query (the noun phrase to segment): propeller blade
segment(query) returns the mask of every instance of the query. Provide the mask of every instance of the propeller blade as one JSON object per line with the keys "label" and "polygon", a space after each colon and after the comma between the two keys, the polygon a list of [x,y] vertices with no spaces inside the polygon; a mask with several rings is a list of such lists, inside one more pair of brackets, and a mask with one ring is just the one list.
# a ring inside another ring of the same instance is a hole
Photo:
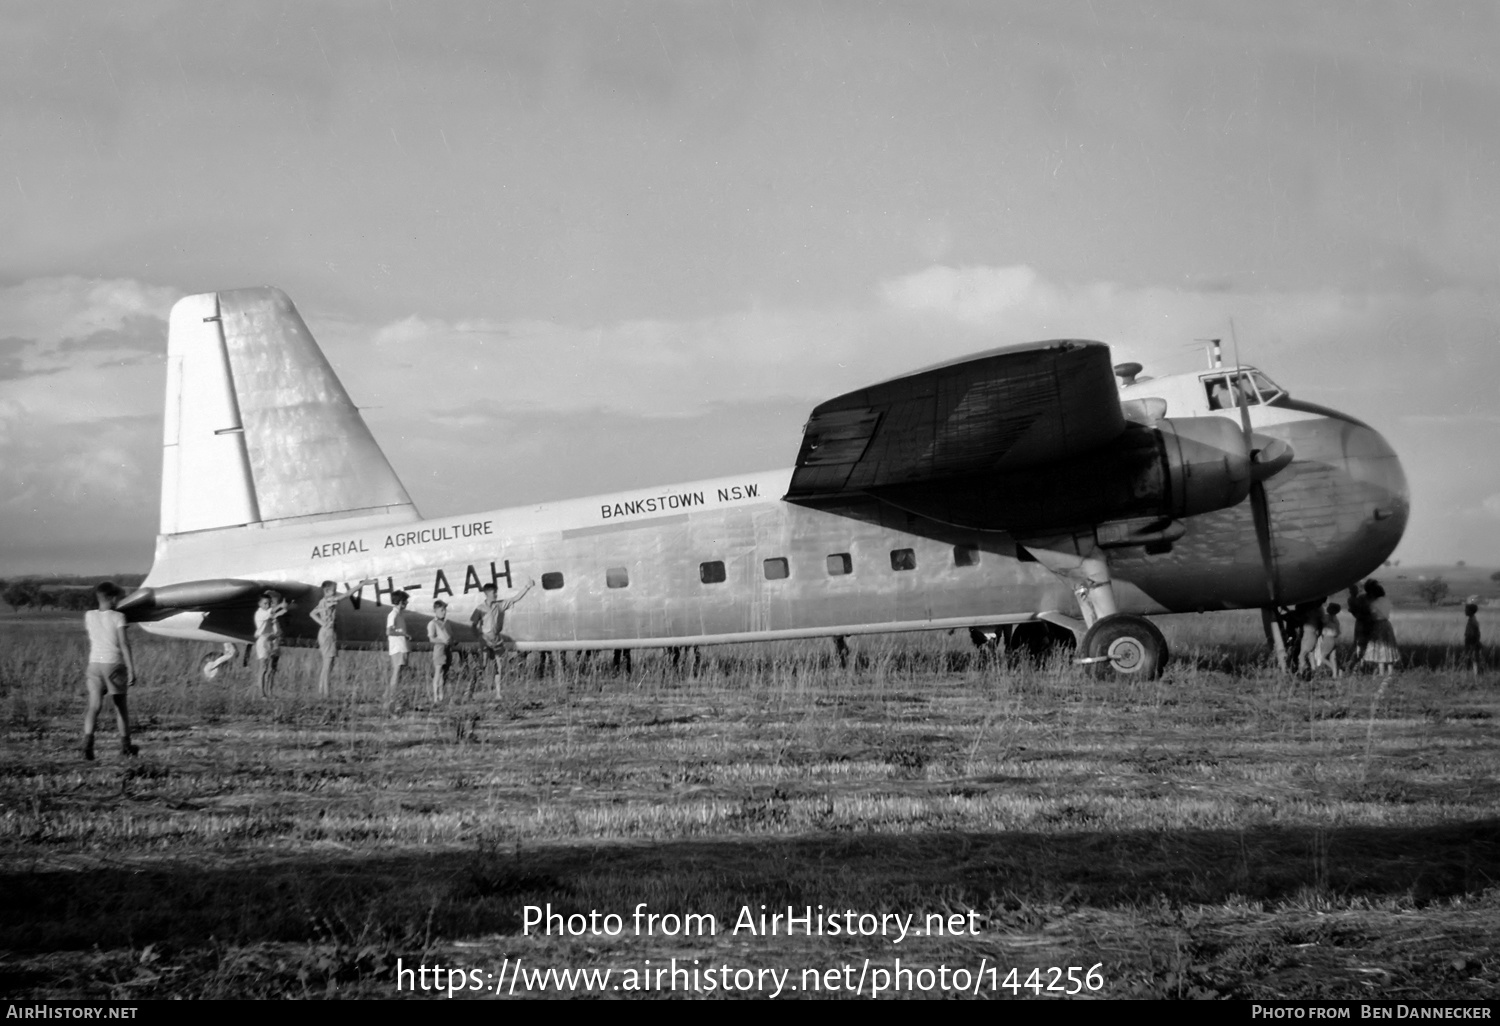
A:
{"label": "propeller blade", "polygon": [[[1273,546],[1270,534],[1269,508],[1263,482],[1273,471],[1263,474],[1255,473],[1259,455],[1251,423],[1248,398],[1245,389],[1249,384],[1248,377],[1241,371],[1236,333],[1232,318],[1230,322],[1232,340],[1235,348],[1235,369],[1231,378],[1231,393],[1239,410],[1246,449],[1252,453],[1252,480],[1249,497],[1256,536],[1266,577],[1269,601],[1273,607],[1279,605],[1279,591]],[[1290,446],[1286,446],[1287,452],[1285,461],[1290,462]]]}

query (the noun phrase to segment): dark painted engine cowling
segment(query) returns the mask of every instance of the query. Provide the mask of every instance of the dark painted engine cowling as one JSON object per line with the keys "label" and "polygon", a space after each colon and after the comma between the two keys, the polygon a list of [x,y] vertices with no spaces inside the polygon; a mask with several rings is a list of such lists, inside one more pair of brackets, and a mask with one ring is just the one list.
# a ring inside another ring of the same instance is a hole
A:
{"label": "dark painted engine cowling", "polygon": [[1124,432],[1112,442],[1078,458],[1006,474],[977,475],[921,484],[885,486],[871,492],[894,505],[957,526],[1017,533],[1050,532],[1131,517],[1181,518],[1237,505],[1249,495],[1252,467],[1241,428],[1225,417],[1163,419],[1150,426],[1128,422]]}

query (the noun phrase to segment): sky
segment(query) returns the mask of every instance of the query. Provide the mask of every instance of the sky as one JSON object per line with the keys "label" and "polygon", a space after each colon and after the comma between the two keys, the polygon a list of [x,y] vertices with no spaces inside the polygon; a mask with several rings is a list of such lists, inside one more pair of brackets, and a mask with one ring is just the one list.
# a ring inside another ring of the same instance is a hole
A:
{"label": "sky", "polygon": [[21,2],[0,9],[0,573],[145,571],[158,525],[166,314],[176,299],[197,292],[274,283],[292,297],[424,514],[439,516],[791,465],[810,408],[843,391],[968,352],[1048,337],[1098,338],[1158,374],[1196,369],[1199,337],[1236,335],[1242,354],[1292,393],[1370,421],[1400,453],[1413,491],[1403,562],[1500,565],[1500,70],[1500,8],[1491,3],[837,2],[149,2]]}

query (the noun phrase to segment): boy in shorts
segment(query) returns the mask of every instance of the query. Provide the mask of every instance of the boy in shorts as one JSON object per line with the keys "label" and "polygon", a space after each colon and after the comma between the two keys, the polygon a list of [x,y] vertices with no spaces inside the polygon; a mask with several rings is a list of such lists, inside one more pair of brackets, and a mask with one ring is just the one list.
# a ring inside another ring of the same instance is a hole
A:
{"label": "boy in shorts", "polygon": [[127,618],[114,608],[121,595],[120,589],[111,582],[103,582],[94,589],[98,608],[85,613],[85,626],[90,643],[86,682],[88,700],[84,720],[83,758],[93,761],[96,721],[107,692],[114,706],[120,738],[120,753],[130,758],[138,754],[138,747],[130,742],[127,699],[129,686],[135,682],[133,656],[126,632]]}
{"label": "boy in shorts", "polygon": [[268,699],[272,692],[279,660],[282,635],[281,619],[289,610],[281,594],[274,590],[267,590],[259,600],[259,606],[254,615],[255,635],[255,652],[258,662],[258,680],[261,696]]}
{"label": "boy in shorts", "polygon": [[[319,632],[317,637],[321,660],[321,666],[318,684],[319,697],[329,697],[331,676],[338,653],[338,637],[337,628],[338,608],[343,599],[348,597],[350,592],[339,593],[333,580],[324,580],[321,586],[323,596],[311,612],[311,619],[319,625]],[[355,590],[378,582],[373,578],[368,578],[360,581]]]}
{"label": "boy in shorts", "polygon": [[479,634],[484,658],[483,676],[488,677],[493,669],[493,679],[495,695],[498,699],[502,694],[501,671],[511,639],[503,633],[506,612],[525,597],[535,584],[535,580],[529,580],[526,586],[514,597],[506,600],[498,600],[495,583],[487,583],[480,589],[484,599],[473,612],[470,619],[471,627]]}
{"label": "boy in shorts", "polygon": [[441,702],[444,698],[447,676],[450,664],[450,646],[452,642],[451,626],[447,619],[447,604],[440,599],[433,603],[433,617],[427,625],[428,635],[432,653],[433,676],[431,685],[433,704]]}
{"label": "boy in shorts", "polygon": [[1338,617],[1342,607],[1336,603],[1328,603],[1324,615],[1316,652],[1316,665],[1328,666],[1334,678],[1340,677],[1337,652],[1341,636],[1341,627]]}

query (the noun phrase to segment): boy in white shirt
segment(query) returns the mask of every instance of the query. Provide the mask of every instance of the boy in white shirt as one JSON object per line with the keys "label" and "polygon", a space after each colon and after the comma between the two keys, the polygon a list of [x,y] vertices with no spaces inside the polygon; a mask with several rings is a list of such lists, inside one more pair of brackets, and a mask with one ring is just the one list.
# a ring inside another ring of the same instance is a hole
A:
{"label": "boy in white shirt", "polygon": [[274,590],[267,590],[260,599],[259,606],[254,615],[255,635],[255,654],[258,660],[258,677],[261,696],[267,698],[271,695],[278,663],[282,636],[281,619],[289,610],[281,594]]}
{"label": "boy in white shirt", "polygon": [[138,754],[138,748],[130,740],[127,697],[129,686],[135,682],[133,656],[126,633],[127,618],[114,608],[121,594],[120,589],[111,582],[102,582],[95,590],[98,609],[85,613],[84,620],[90,643],[86,682],[88,700],[84,720],[83,759],[93,761],[96,721],[106,693],[110,696],[115,710],[122,754],[130,758]]}
{"label": "boy in white shirt", "polygon": [[409,599],[408,593],[398,590],[391,594],[393,607],[388,617],[386,630],[391,666],[391,674],[387,690],[386,701],[387,706],[394,706],[400,672],[406,662],[409,649],[409,643],[406,622],[406,606]]}

